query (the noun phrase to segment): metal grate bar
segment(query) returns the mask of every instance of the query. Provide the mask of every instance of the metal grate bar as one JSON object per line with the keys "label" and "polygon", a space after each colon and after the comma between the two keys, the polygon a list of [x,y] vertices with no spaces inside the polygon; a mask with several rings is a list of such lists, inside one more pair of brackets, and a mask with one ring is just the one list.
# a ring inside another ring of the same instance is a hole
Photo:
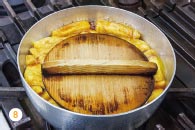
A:
{"label": "metal grate bar", "polygon": [[188,21],[194,26],[195,26],[195,14],[193,10],[195,9],[191,6],[193,5],[188,5],[190,4],[180,7],[182,6],[176,6],[175,11],[176,11],[180,14]]}
{"label": "metal grate bar", "polygon": [[155,126],[157,130],[165,130],[165,128],[160,124],[156,124],[156,126]]}
{"label": "metal grate bar", "polygon": [[25,4],[30,11],[34,14],[37,19],[38,20],[42,18],[43,17],[39,12],[35,6],[32,2],[31,0],[25,0]]}
{"label": "metal grate bar", "polygon": [[195,48],[192,46],[193,44],[187,40],[184,36],[169,23],[163,18],[162,17],[158,15],[158,13],[153,10],[149,10],[145,11],[143,9],[140,11],[142,15],[143,15],[157,26],[165,33],[171,42],[174,48],[180,53],[193,65],[195,65],[195,52],[194,50]]}
{"label": "metal grate bar", "polygon": [[195,124],[183,113],[179,113],[177,119],[180,123],[185,129],[189,129],[194,130],[195,128]]}
{"label": "metal grate bar", "polygon": [[20,97],[21,98],[26,96],[26,93],[24,88],[22,87],[0,87],[0,92],[1,98],[4,98],[9,97],[7,98],[12,97]]}
{"label": "metal grate bar", "polygon": [[194,29],[195,31],[195,26],[191,25],[193,24],[191,23],[185,19],[186,18],[182,16],[184,15],[179,14],[177,11],[173,10],[172,12],[168,12],[168,10],[169,9],[165,8],[159,13],[164,19],[166,19],[167,22],[171,23],[172,26],[178,30],[178,32],[179,32],[189,40],[193,45],[194,47],[195,45],[195,34]]}
{"label": "metal grate bar", "polygon": [[63,9],[69,8],[74,6],[72,2],[72,0],[68,0],[64,1],[60,0],[50,0],[50,3],[55,10],[57,11]]}
{"label": "metal grate bar", "polygon": [[[1,101],[0,99],[0,105],[7,120],[12,129],[22,130],[29,127],[30,125],[31,118],[27,116],[22,107],[17,99],[14,99],[10,98],[8,99],[4,99]],[[9,113],[12,108],[19,108],[22,112],[23,115],[21,120],[17,122],[12,121],[9,117]]]}
{"label": "metal grate bar", "polygon": [[16,54],[12,47],[11,48],[10,42],[9,44],[7,38],[1,29],[0,31],[0,40],[1,38],[0,43],[4,46],[2,47],[6,50],[4,51],[8,51],[7,55],[9,55],[9,57],[13,60],[16,67],[17,67],[17,59]]}
{"label": "metal grate bar", "polygon": [[9,54],[11,58],[14,62],[17,67],[17,59],[15,51],[13,49],[9,43],[4,43],[4,48],[10,53],[6,53]]}
{"label": "metal grate bar", "polygon": [[21,32],[22,33],[24,34],[27,30],[27,29],[23,23],[22,22],[22,21],[17,15],[10,5],[7,0],[3,0],[2,3],[8,14],[9,15],[10,15],[13,20],[14,20]]}
{"label": "metal grate bar", "polygon": [[50,0],[50,3],[56,11],[59,11],[60,9],[60,5],[56,4],[57,3],[53,0]]}
{"label": "metal grate bar", "polygon": [[194,93],[195,95],[195,88],[170,88],[168,91],[168,92],[173,93]]}

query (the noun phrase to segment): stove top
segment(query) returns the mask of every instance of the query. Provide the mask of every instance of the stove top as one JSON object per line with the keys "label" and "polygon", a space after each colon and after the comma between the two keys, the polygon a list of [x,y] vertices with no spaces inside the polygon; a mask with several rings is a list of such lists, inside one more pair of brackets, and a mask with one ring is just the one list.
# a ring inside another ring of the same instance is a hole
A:
{"label": "stove top", "polygon": [[[26,31],[37,21],[51,13],[59,10],[76,6],[88,5],[90,4],[95,5],[112,6],[134,12],[144,17],[156,25],[160,29],[163,31],[170,41],[174,49],[176,55],[177,65],[176,75],[167,95],[165,99],[159,108],[147,122],[139,128],[136,129],[141,130],[147,130],[156,129],[160,130],[169,129],[173,130],[184,129],[195,129],[195,73],[195,6],[195,2],[186,0],[181,1],[163,0],[134,0],[130,1],[126,0],[66,0],[25,0],[27,1],[19,0],[16,1],[12,0],[0,0],[0,129],[4,130],[8,129],[25,130],[23,129],[34,130],[50,130],[54,129],[51,125],[41,118],[29,100],[22,85],[17,68],[16,59],[16,55],[20,40]],[[9,119],[9,111],[13,108],[20,108],[23,114],[22,119],[16,123]]]}
{"label": "stove top", "polygon": [[[28,10],[26,6],[25,5],[24,0],[8,0],[9,3],[12,7],[16,13],[20,13]],[[45,0],[32,0],[32,3],[37,7],[43,6],[46,2]],[[4,0],[0,0],[0,15],[2,16],[6,16],[7,14],[6,10],[4,8],[3,2],[2,1]]]}

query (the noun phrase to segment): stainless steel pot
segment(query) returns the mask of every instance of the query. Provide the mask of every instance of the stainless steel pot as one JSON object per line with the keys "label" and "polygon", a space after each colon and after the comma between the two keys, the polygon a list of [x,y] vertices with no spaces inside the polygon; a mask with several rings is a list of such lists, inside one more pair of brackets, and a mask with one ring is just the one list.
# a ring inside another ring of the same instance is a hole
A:
{"label": "stainless steel pot", "polygon": [[[164,34],[154,25],[145,19],[133,13],[124,10],[111,7],[101,6],[84,6],[80,7],[71,8],[59,11],[48,16],[44,18],[31,27],[25,35],[21,41],[18,53],[18,67],[23,84],[26,90],[28,96],[35,107],[42,117],[55,127],[65,129],[75,129],[100,130],[117,129],[115,130],[124,129],[132,129],[137,127],[144,123],[154,112],[163,100],[172,81],[175,73],[176,65],[175,55],[172,47],[170,43]],[[135,28],[140,31],[142,35],[144,40],[149,43],[151,47],[157,51],[162,59],[165,67],[166,78],[168,82],[167,86],[163,93],[160,96],[150,103],[136,109],[123,113],[111,115],[87,115],[73,112],[57,107],[42,99],[39,95],[34,92],[24,79],[23,75],[25,67],[25,56],[29,53],[29,49],[32,45],[32,41],[35,41],[50,35],[51,31],[60,27],[65,24],[81,20],[95,20],[97,19],[107,19],[113,21],[125,23],[131,25]]]}

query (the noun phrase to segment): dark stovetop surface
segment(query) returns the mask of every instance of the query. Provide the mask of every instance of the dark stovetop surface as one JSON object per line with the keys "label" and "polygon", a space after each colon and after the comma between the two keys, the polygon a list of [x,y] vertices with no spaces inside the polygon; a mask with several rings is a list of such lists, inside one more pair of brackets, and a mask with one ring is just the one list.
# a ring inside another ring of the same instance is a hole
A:
{"label": "dark stovetop surface", "polygon": [[[22,86],[20,78],[18,73],[16,61],[16,55],[19,43],[25,32],[37,21],[43,17],[55,11],[79,5],[94,4],[113,6],[126,9],[127,10],[132,11],[144,17],[153,23],[162,30],[169,39],[175,51],[177,63],[177,68],[175,77],[172,85],[165,99],[159,108],[145,124],[139,128],[140,130],[144,129],[148,130],[155,129],[191,129],[195,129],[195,78],[195,24],[195,3],[190,3],[186,0],[178,1],[167,0],[167,3],[162,0],[158,1],[154,0],[143,0],[145,1],[134,0],[130,2],[125,0],[98,0],[100,1],[92,0],[69,0],[65,1],[55,0],[41,0],[38,2],[35,0],[31,0],[34,4],[33,6],[30,0],[26,0],[25,4],[16,5],[12,7],[14,11],[11,10],[6,3],[0,5],[0,79],[0,109],[2,109],[11,128],[22,129],[26,128],[33,129],[53,129],[49,124],[44,121],[36,111],[25,94],[25,90]],[[8,117],[8,111],[14,107],[21,108],[24,114],[22,120],[18,123],[12,122]],[[7,17],[4,8],[6,8],[11,12]],[[3,0],[0,0],[1,4]],[[125,2],[128,2],[126,5]]]}

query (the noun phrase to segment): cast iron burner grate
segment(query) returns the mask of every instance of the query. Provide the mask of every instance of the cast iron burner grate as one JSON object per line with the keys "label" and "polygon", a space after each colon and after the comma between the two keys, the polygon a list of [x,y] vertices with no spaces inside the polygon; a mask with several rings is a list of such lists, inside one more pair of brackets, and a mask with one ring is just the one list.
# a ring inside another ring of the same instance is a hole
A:
{"label": "cast iron burner grate", "polygon": [[[7,121],[7,123],[11,129],[18,130],[50,130],[51,128],[46,121],[45,122],[37,112],[30,102],[26,95],[25,91],[23,87],[0,87],[0,96],[1,94],[0,101],[0,109],[3,113],[3,115]],[[21,120],[17,122],[10,120],[9,115],[9,111],[13,108],[18,108],[22,111],[23,115]]]}
{"label": "cast iron burner grate", "polygon": [[106,5],[113,6],[114,7],[121,8],[126,10],[131,11],[135,13],[137,13],[138,9],[138,7],[143,6],[143,2],[144,4],[143,0],[101,0],[103,4],[104,3]]}
{"label": "cast iron burner grate", "polygon": [[[7,0],[10,4],[16,13],[20,13],[26,11],[27,11],[27,9],[25,5],[24,0]],[[45,0],[32,0],[32,4],[33,2],[36,7],[40,7],[44,5],[45,4]],[[2,1],[4,0],[0,0],[0,15],[3,16],[7,16],[6,10],[5,10],[3,6],[3,2]]]}
{"label": "cast iron burner grate", "polygon": [[144,10],[144,9],[140,7],[139,10],[140,10],[140,14],[153,23],[164,32],[164,33],[169,39],[171,43],[175,50],[177,61],[177,70],[176,75],[185,85],[189,87],[193,87],[195,83],[194,77],[195,77],[194,69],[195,67],[195,30],[195,11],[194,13],[195,8],[194,3],[183,2],[179,4],[178,4],[171,1],[166,3],[162,6],[156,6],[156,4],[153,4],[153,8],[148,9]]}
{"label": "cast iron burner grate", "polygon": [[[165,1],[144,0],[138,0],[139,6],[139,11],[137,7],[132,7],[123,3],[123,7],[127,10],[130,10],[138,13],[155,24],[157,26],[166,34],[174,48],[176,54],[177,64],[177,69],[175,78],[167,96],[159,108],[147,122],[137,130],[147,130],[156,129],[160,130],[169,129],[194,129],[195,119],[195,92],[194,88],[195,80],[193,79],[195,76],[195,50],[194,52],[195,43],[194,39],[195,34],[194,30],[195,16],[194,2],[189,3],[187,0],[180,2],[176,2],[169,0],[165,3]],[[81,0],[69,0],[65,1],[57,0],[45,0],[45,3],[38,6],[30,0],[24,1],[24,5],[27,11],[17,11],[14,6],[10,6],[10,1],[5,0],[1,0],[5,10],[9,16],[1,17],[4,15],[0,13],[0,84],[0,109],[2,109],[3,113],[11,128],[19,130],[28,129],[28,130],[37,129],[41,129],[50,130],[55,129],[42,119],[30,102],[26,95],[23,87],[17,87],[22,86],[19,76],[16,63],[16,55],[19,43],[24,34],[35,22],[51,13],[62,9],[80,5],[91,4],[97,4],[117,7],[122,8],[122,6],[117,4],[117,0],[104,0],[96,1],[96,3],[92,3],[88,1],[90,3],[84,3],[87,1]],[[8,117],[8,112],[12,107],[17,107],[21,109],[24,115],[21,121],[17,123],[12,122]]]}
{"label": "cast iron burner grate", "polygon": [[190,130],[195,129],[195,110],[194,112],[195,106],[195,89],[193,88],[170,88],[169,92],[166,97],[165,99],[158,109],[150,119],[140,128],[137,130],[146,130],[157,129],[162,130],[166,129],[177,130],[189,129]]}

